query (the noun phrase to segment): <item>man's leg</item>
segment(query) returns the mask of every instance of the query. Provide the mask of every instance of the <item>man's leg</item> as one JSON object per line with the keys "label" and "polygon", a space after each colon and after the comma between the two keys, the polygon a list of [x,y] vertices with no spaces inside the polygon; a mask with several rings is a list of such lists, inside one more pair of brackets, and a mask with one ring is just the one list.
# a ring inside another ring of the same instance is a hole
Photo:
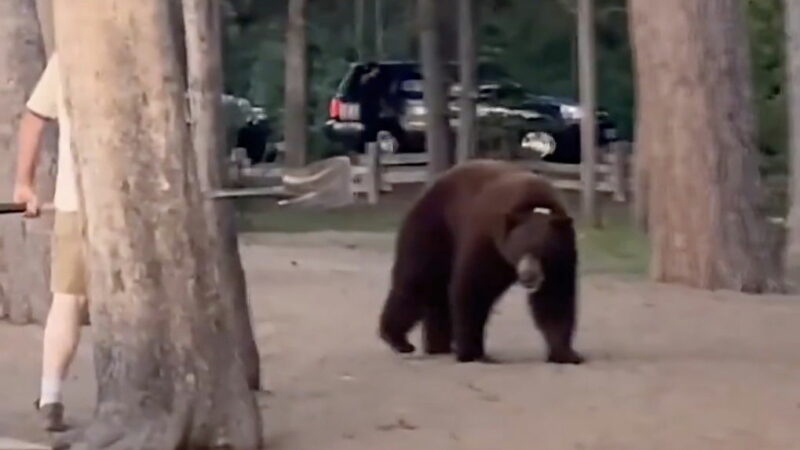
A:
{"label": "man's leg", "polygon": [[63,410],[61,399],[62,384],[67,375],[79,341],[82,323],[83,311],[85,307],[85,297],[68,294],[61,294],[54,294],[44,330],[41,389],[38,405],[48,418],[45,426],[52,431],[63,428],[62,419],[63,413],[49,410]]}
{"label": "man's leg", "polygon": [[61,431],[66,428],[63,419],[63,405],[61,401],[62,384],[68,372],[78,344],[87,304],[86,299],[86,275],[83,255],[82,232],[79,215],[75,213],[56,212],[53,231],[51,269],[53,298],[44,329],[41,392],[37,404],[43,419],[45,428],[50,431]]}

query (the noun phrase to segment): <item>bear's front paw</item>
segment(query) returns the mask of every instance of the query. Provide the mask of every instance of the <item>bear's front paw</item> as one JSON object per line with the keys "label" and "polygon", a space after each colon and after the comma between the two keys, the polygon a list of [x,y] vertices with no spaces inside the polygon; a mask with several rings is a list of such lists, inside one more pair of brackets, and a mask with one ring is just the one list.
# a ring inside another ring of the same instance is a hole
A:
{"label": "bear's front paw", "polygon": [[551,352],[547,360],[548,363],[561,364],[573,364],[577,365],[585,362],[585,358],[580,354],[573,350],[563,350],[565,351]]}
{"label": "bear's front paw", "polygon": [[383,340],[390,346],[392,350],[398,353],[404,354],[413,353],[416,348],[407,339],[403,338],[399,338],[393,337],[387,334],[382,332],[380,335]]}
{"label": "bear's front paw", "polygon": [[392,345],[393,350],[397,352],[398,353],[405,354],[412,353],[416,350],[415,346],[407,342],[400,342]]}

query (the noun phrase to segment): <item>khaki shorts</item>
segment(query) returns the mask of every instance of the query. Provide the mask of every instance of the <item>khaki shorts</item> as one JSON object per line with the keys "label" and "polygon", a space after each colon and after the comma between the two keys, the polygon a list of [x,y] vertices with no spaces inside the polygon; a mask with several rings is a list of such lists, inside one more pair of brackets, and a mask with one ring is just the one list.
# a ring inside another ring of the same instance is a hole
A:
{"label": "khaki shorts", "polygon": [[51,289],[53,293],[87,296],[87,270],[84,252],[84,230],[80,213],[76,212],[55,212],[51,248]]}

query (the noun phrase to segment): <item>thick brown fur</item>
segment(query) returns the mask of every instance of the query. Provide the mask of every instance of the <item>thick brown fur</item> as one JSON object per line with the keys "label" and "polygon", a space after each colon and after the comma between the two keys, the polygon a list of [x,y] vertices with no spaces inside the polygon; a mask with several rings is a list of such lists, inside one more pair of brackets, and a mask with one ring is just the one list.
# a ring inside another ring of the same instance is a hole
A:
{"label": "thick brown fur", "polygon": [[[576,321],[576,274],[578,261],[573,223],[557,193],[548,181],[512,164],[500,161],[476,160],[459,166],[445,173],[423,193],[407,214],[397,237],[390,290],[380,317],[380,336],[397,353],[410,353],[416,350],[406,336],[418,322],[422,322],[424,351],[429,354],[456,353],[457,361],[486,360],[484,345],[485,328],[492,306],[517,279],[516,263],[523,254],[535,254],[541,262],[544,279],[539,289],[528,296],[532,315],[548,346],[548,362],[580,364],[584,359],[571,347]],[[549,214],[534,213],[534,208],[546,208]]]}

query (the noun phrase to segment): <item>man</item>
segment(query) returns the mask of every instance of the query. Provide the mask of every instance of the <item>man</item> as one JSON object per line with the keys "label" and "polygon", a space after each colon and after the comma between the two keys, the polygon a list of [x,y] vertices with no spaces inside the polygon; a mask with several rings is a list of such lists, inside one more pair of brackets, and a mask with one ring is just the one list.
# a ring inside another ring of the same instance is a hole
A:
{"label": "man", "polygon": [[383,93],[384,95],[385,83],[380,66],[377,63],[371,62],[366,65],[364,74],[359,78],[360,116],[364,126],[364,135],[363,140],[365,144],[376,141],[376,137],[380,127],[380,118]]}
{"label": "man", "polygon": [[44,428],[49,431],[63,431],[67,428],[64,422],[64,409],[61,399],[62,384],[65,379],[79,342],[82,323],[87,307],[86,292],[87,282],[82,240],[83,236],[73,158],[70,146],[70,124],[65,109],[57,57],[54,53],[27,103],[19,127],[18,156],[14,201],[27,204],[26,218],[39,216],[40,205],[35,186],[35,177],[43,131],[49,121],[57,120],[59,125],[58,156],[58,168],[54,201],[55,214],[52,242],[51,269],[51,287],[53,298],[44,329],[41,390],[35,405],[43,421]]}

